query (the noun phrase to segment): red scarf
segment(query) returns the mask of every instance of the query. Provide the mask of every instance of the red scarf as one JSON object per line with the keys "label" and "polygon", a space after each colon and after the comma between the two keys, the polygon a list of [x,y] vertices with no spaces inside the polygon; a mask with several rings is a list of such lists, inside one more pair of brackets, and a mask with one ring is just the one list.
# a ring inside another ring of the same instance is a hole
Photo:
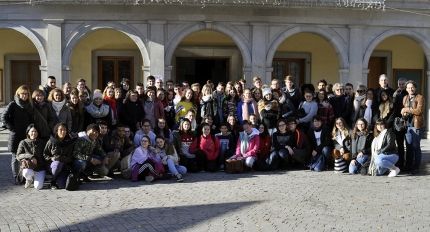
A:
{"label": "red scarf", "polygon": [[107,96],[105,96],[104,100],[110,105],[113,111],[114,115],[114,119],[116,120],[117,116],[116,101],[116,99],[115,98],[111,98]]}

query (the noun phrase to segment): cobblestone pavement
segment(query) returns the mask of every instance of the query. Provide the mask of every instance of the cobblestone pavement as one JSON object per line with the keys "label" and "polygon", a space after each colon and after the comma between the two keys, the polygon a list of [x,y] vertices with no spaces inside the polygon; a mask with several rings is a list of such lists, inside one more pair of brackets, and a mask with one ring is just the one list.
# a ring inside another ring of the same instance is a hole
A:
{"label": "cobblestone pavement", "polygon": [[335,174],[331,171],[316,173],[305,170],[269,172],[252,172],[241,174],[209,173],[187,174],[183,183],[178,183],[172,179],[151,183],[141,182],[133,183],[118,176],[113,180],[98,180],[81,185],[80,190],[75,192],[45,189],[39,191],[13,185],[10,168],[10,154],[0,150],[0,231],[217,231],[403,231],[430,231],[430,220],[429,177],[426,169],[430,159],[430,140],[422,140],[424,154],[421,176],[411,176],[403,174],[396,178]]}

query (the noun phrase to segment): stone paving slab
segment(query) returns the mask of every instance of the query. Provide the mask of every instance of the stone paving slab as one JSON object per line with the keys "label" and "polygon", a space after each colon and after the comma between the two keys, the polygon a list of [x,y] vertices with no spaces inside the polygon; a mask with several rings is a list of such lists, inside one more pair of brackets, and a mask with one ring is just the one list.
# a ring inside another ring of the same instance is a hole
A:
{"label": "stone paving slab", "polygon": [[430,190],[427,169],[430,158],[430,141],[423,140],[423,157],[422,174],[418,176],[401,175],[395,178],[337,174],[327,171],[318,173],[302,170],[267,172],[250,172],[242,174],[209,173],[187,174],[183,183],[178,183],[172,179],[150,183],[125,180],[118,176],[113,180],[97,180],[81,185],[79,191],[74,192],[45,189],[39,191],[13,185],[10,168],[10,153],[0,151],[0,231],[152,231],[305,231],[430,231]]}

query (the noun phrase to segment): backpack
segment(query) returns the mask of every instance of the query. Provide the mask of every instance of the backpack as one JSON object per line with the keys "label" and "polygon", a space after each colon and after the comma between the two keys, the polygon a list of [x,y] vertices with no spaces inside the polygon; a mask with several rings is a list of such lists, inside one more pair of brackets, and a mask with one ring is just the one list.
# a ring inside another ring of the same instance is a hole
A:
{"label": "backpack", "polygon": [[132,157],[136,148],[132,150],[129,155],[125,156],[121,161],[121,166],[120,170],[121,172],[121,176],[126,179],[131,179],[132,169],[131,165]]}
{"label": "backpack", "polygon": [[321,154],[319,154],[315,157],[312,157],[311,160],[311,162],[308,167],[309,167],[311,171],[319,172],[323,170],[325,167],[325,156]]}

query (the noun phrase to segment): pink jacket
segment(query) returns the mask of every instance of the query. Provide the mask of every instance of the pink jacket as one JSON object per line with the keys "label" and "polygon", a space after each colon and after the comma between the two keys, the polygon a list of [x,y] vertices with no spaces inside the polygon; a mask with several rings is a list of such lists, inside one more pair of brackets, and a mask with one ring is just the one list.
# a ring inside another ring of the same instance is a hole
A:
{"label": "pink jacket", "polygon": [[245,154],[241,154],[241,147],[240,149],[241,143],[241,134],[247,132],[241,132],[236,146],[236,156],[243,156],[244,158],[253,157],[256,161],[258,158],[257,153],[259,149],[260,143],[259,132],[257,129],[253,128],[252,127],[251,137],[249,141],[248,148]]}

